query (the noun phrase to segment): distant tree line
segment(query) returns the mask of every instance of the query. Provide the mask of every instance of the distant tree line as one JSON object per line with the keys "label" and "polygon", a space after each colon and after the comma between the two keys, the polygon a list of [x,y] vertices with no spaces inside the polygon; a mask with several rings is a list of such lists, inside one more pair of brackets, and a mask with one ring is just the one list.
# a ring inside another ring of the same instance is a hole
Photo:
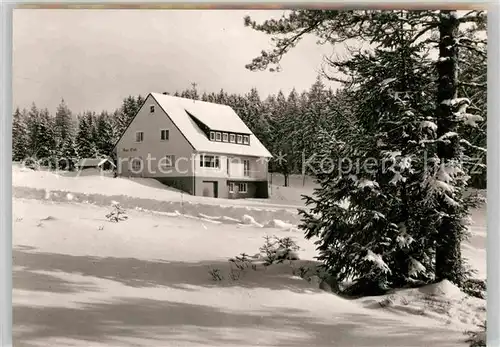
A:
{"label": "distant tree line", "polygon": [[[175,96],[227,105],[231,106],[263,144],[279,159],[270,162],[270,170],[284,174],[287,182],[289,174],[301,172],[301,162],[303,155],[308,155],[313,152],[316,134],[320,128],[332,128],[343,122],[342,115],[347,114],[341,103],[341,95],[326,87],[319,77],[309,90],[299,93],[294,89],[287,95],[282,92],[262,98],[254,87],[248,93],[241,95],[227,92],[222,89],[218,92],[206,93],[199,93],[195,84],[186,90],[173,92]],[[115,143],[143,104],[145,98],[141,95],[124,97],[120,107],[113,111],[103,111],[99,113],[88,111],[75,115],[63,98],[54,116],[45,108],[38,108],[34,102],[29,110],[17,108],[13,115],[13,161],[20,161],[30,157],[35,160],[44,159],[43,165],[55,164],[58,158],[72,159],[68,168],[71,169],[79,158],[100,157],[110,155]]]}
{"label": "distant tree line", "polygon": [[63,99],[57,108],[54,116],[45,108],[38,108],[34,102],[29,110],[17,108],[13,115],[13,123],[12,127],[13,141],[12,161],[21,161],[26,160],[39,161],[39,165],[54,165],[59,164],[59,168],[73,169],[77,161],[82,158],[92,158],[109,156],[117,140],[144,101],[142,96],[135,97],[129,96],[123,100],[122,105],[112,112],[104,111],[97,113],[88,111],[75,115]]}

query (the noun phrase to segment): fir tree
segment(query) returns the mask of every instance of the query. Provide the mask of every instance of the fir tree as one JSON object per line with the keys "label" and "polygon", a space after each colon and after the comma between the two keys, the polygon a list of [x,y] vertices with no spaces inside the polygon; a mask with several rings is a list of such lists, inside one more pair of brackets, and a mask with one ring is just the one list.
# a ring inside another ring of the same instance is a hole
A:
{"label": "fir tree", "polygon": [[479,34],[471,27],[469,32],[464,33],[464,38],[473,42],[478,41],[481,43],[475,46],[473,50],[459,50],[458,91],[470,101],[468,109],[481,118],[468,120],[473,124],[459,123],[459,132],[464,137],[468,139],[471,145],[468,149],[471,163],[474,167],[471,171],[471,185],[476,188],[486,189],[486,153],[484,149],[486,145],[487,103],[487,62],[486,39],[478,39],[476,34]]}
{"label": "fir tree", "polygon": [[319,75],[307,94],[307,101],[304,107],[304,113],[300,120],[302,131],[302,146],[301,150],[307,157],[314,154],[316,147],[316,140],[317,134],[321,131],[328,131],[327,121],[330,113],[329,106],[329,101],[326,96],[326,89]]}
{"label": "fir tree", "polygon": [[13,115],[12,134],[13,143],[12,146],[12,161],[19,161],[23,160],[27,157],[28,151],[28,138],[29,140],[28,132],[28,128],[26,122],[26,111],[21,112],[18,107]]}
{"label": "fir tree", "polygon": [[[264,70],[278,65],[281,58],[307,34],[314,34],[324,42],[336,43],[351,39],[369,40],[381,58],[388,52],[398,52],[400,67],[390,79],[380,84],[392,86],[390,94],[380,88],[366,89],[365,94],[382,93],[386,98],[357,114],[360,132],[343,143],[334,138],[331,145],[349,158],[366,159],[368,154],[379,159],[382,152],[375,145],[390,141],[392,147],[398,148],[393,140],[405,139],[412,147],[400,147],[409,154],[419,153],[417,147],[424,145],[429,161],[413,160],[413,164],[420,168],[421,176],[407,178],[395,195],[391,193],[390,186],[383,182],[389,178],[383,175],[363,177],[341,175],[339,179],[318,175],[322,188],[307,202],[316,206],[310,213],[303,210],[304,228],[308,234],[321,236],[320,249],[324,263],[340,279],[361,278],[380,287],[396,286],[409,280],[407,268],[408,261],[417,268],[422,280],[434,277],[438,280],[447,279],[460,285],[464,274],[460,246],[465,234],[464,220],[471,203],[464,194],[467,183],[467,168],[463,161],[464,147],[469,142],[458,133],[458,123],[469,123],[478,117],[465,112],[471,101],[457,98],[457,50],[475,50],[478,41],[465,38],[459,30],[460,24],[479,23],[477,30],[484,29],[485,12],[471,11],[459,18],[450,11],[324,11],[297,10],[278,20],[271,19],[259,24],[246,17],[245,25],[274,36],[274,49],[264,52],[246,66],[251,70]],[[438,80],[438,85],[412,86],[409,81],[423,81],[420,76],[411,71],[408,63],[418,66],[414,56],[405,53],[419,48],[428,50],[435,42],[439,47],[437,70],[432,71],[432,81]],[[410,223],[415,232],[422,232],[424,244],[408,252],[395,243],[398,233],[408,232]],[[366,85],[379,77],[378,72],[387,71],[392,62],[386,60],[385,64],[369,64],[371,72],[359,85]],[[343,66],[344,70],[354,70],[359,75],[363,74],[362,60],[370,62],[371,58],[353,54],[357,57]],[[343,239],[339,235],[347,236],[361,228],[391,221],[375,233],[369,232]],[[347,196],[350,204],[346,211],[331,204]],[[399,137],[389,134],[389,129],[381,132],[387,119],[394,123],[391,130],[401,132]],[[404,229],[392,222],[395,218],[405,222]],[[386,138],[375,139],[368,129],[378,136],[387,133]],[[362,247],[357,252],[346,246],[350,244]],[[419,92],[431,100],[418,101]],[[363,195],[357,195],[359,190],[363,190],[365,204],[358,200]],[[422,130],[416,132],[415,121],[420,121]],[[410,88],[418,93],[407,93],[399,88]],[[394,173],[392,180],[404,175]],[[392,117],[397,114],[402,115],[398,121]],[[425,250],[430,241],[433,247]],[[356,265],[347,265],[350,260]],[[399,97],[390,99],[391,94]],[[381,210],[386,213],[374,214]]]}
{"label": "fir tree", "polygon": [[93,130],[92,113],[87,113],[79,118],[78,130],[76,138],[76,146],[77,152],[80,158],[92,158],[96,156],[97,152],[93,137]]}
{"label": "fir tree", "polygon": [[270,113],[271,113],[270,122],[271,130],[269,135],[271,144],[270,150],[277,156],[275,160],[271,161],[274,169],[284,175],[284,186],[289,186],[289,175],[292,173],[294,164],[294,148],[296,133],[295,126],[297,121],[296,94],[292,93],[288,100],[280,90],[275,100],[267,105],[271,108]]}
{"label": "fir tree", "polygon": [[187,90],[184,90],[180,95],[181,97],[196,100],[200,100],[200,97],[197,89],[197,85],[196,83],[192,83],[192,88]]}
{"label": "fir tree", "polygon": [[[432,90],[424,89],[433,81],[428,69],[430,65],[422,55],[422,47],[407,47],[402,41],[394,51],[376,50],[374,54],[358,54],[348,61],[337,64],[341,68],[348,68],[354,84],[360,86],[354,91],[359,101],[354,110],[359,126],[356,133],[344,133],[341,139],[325,136],[320,143],[316,177],[323,189],[317,191],[315,198],[307,198],[307,204],[312,207],[312,212],[301,211],[304,218],[303,228],[307,237],[320,237],[320,256],[330,274],[334,275],[339,283],[346,280],[355,280],[355,286],[348,290],[358,293],[373,294],[419,281],[425,283],[434,280],[434,258],[433,245],[437,230],[435,224],[426,222],[439,216],[424,204],[425,196],[419,188],[424,184],[425,177],[424,149],[421,145],[429,138],[435,138],[432,128],[422,131],[421,124],[432,124]],[[325,211],[327,205],[334,206]],[[400,94],[396,91],[406,91]]]}
{"label": "fir tree", "polygon": [[52,117],[47,109],[41,110],[39,115],[38,130],[38,137],[37,142],[38,146],[37,153],[37,158],[42,159],[41,164],[44,165],[48,165],[54,167],[56,163],[56,136],[54,122],[54,118]]}
{"label": "fir tree", "polygon": [[77,165],[79,155],[78,155],[75,142],[72,136],[67,136],[65,140],[61,147],[61,156],[59,162],[59,167],[62,169],[66,169],[71,171],[75,169],[76,163]]}
{"label": "fir tree", "polygon": [[38,157],[40,129],[39,131],[40,113],[38,109],[34,103],[33,103],[27,115],[26,121],[28,133],[28,155],[34,159]]}
{"label": "fir tree", "polygon": [[57,138],[57,142],[63,144],[68,137],[73,136],[73,127],[72,114],[63,98],[57,109],[55,116],[55,130]]}
{"label": "fir tree", "polygon": [[144,101],[141,95],[137,99],[130,95],[123,100],[122,105],[119,110],[119,111],[115,113],[115,117],[116,131],[118,134],[122,134],[125,130],[142,105]]}
{"label": "fir tree", "polygon": [[106,112],[102,112],[97,118],[96,123],[96,145],[97,149],[101,156],[107,156],[111,155],[115,142],[115,137],[112,125],[111,118]]}
{"label": "fir tree", "polygon": [[136,114],[138,111],[142,106],[145,101],[145,99],[142,95],[138,95],[136,98]]}

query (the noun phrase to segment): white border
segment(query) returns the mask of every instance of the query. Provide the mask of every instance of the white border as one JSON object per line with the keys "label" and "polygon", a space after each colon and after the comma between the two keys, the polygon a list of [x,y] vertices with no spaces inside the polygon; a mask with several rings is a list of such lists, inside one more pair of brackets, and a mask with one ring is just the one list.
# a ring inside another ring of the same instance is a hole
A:
{"label": "white border", "polygon": [[487,119],[487,233],[487,346],[500,346],[500,321],[499,317],[500,307],[500,259],[499,255],[500,245],[500,223],[499,219],[500,205],[500,186],[499,182],[500,172],[500,115],[499,98],[500,94],[499,75],[499,47],[500,37],[499,30],[500,24],[499,5],[497,1],[488,7],[488,82],[487,98],[488,102]]}
{"label": "white border", "polygon": [[1,23],[1,47],[2,51],[1,70],[0,76],[1,80],[0,91],[1,91],[0,104],[2,114],[0,118],[0,201],[2,208],[0,212],[0,241],[1,245],[0,256],[0,346],[12,346],[12,235],[11,231],[12,223],[12,168],[11,155],[12,133],[11,129],[12,113],[12,78],[11,74],[12,66],[12,14],[13,4],[0,3]]}
{"label": "white border", "polygon": [[[487,241],[488,323],[488,346],[500,346],[500,321],[498,312],[500,311],[500,259],[499,255],[500,245],[500,222],[498,218],[500,209],[500,167],[499,163],[500,149],[499,89],[499,30],[500,20],[497,2],[456,0],[453,5],[464,4],[475,5],[488,4],[488,125],[488,154],[487,231]],[[0,4],[1,22],[1,67],[0,104],[2,113],[0,123],[0,203],[3,207],[0,216],[0,283],[0,346],[12,346],[12,232],[12,188],[11,137],[12,103],[12,13],[15,4],[24,4],[20,1],[7,3],[3,0]],[[331,7],[365,7],[372,5],[381,6],[380,0],[368,0],[363,3],[359,2],[310,2],[291,0],[280,4],[292,6],[317,6],[321,5]],[[433,1],[407,2],[391,0],[385,1],[386,5],[419,8],[441,5],[448,7],[452,4]],[[207,1],[199,0],[195,2],[200,5],[213,4],[243,6],[243,4],[228,0]],[[131,0],[107,0],[108,4],[129,4],[138,2]],[[169,4],[179,4],[188,2],[180,0],[170,0]],[[38,4],[56,3],[50,0],[38,0]],[[151,5],[160,6],[160,1],[148,0]],[[93,1],[77,1],[84,6]],[[76,2],[62,1],[61,3],[71,4]],[[264,0],[255,2],[265,5]]]}

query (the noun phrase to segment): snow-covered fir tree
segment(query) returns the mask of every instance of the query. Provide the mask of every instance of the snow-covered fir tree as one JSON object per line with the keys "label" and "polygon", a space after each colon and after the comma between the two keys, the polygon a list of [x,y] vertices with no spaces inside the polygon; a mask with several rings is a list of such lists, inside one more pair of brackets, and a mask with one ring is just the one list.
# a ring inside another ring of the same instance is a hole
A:
{"label": "snow-covered fir tree", "polygon": [[56,136],[54,124],[54,118],[52,117],[47,109],[42,109],[39,114],[38,121],[38,128],[37,133],[38,137],[37,142],[38,146],[37,151],[37,158],[42,160],[41,165],[50,165],[55,168],[57,151],[56,148]]}
{"label": "snow-covered fir tree", "polygon": [[102,112],[96,119],[95,133],[97,150],[100,156],[107,156],[111,155],[116,139],[116,138],[112,124],[112,120],[107,112]]}
{"label": "snow-covered fir tree", "polygon": [[182,91],[180,94],[181,97],[196,100],[200,100],[200,96],[197,89],[197,85],[196,83],[192,83],[192,88]]}
{"label": "snow-covered fir tree", "polygon": [[315,82],[311,87],[307,94],[307,102],[304,106],[304,113],[300,120],[302,131],[302,152],[307,156],[312,155],[315,151],[315,146],[317,142],[315,139],[320,130],[327,130],[328,124],[327,125],[328,117],[332,112],[329,109],[329,101],[326,97],[326,88],[322,81],[320,76],[318,76]]}
{"label": "snow-covered fir tree", "polygon": [[39,138],[39,132],[40,112],[35,104],[36,103],[32,103],[31,107],[28,112],[26,122],[28,133],[28,151],[27,155],[30,157],[35,158],[37,157]]}
{"label": "snow-covered fir tree", "polygon": [[311,211],[302,211],[304,217],[302,227],[306,232],[306,238],[319,237],[318,248],[326,269],[340,283],[347,280],[356,280],[356,290],[362,290],[372,294],[393,287],[400,287],[416,281],[428,282],[434,279],[434,244],[437,224],[424,223],[439,217],[424,202],[425,155],[428,148],[420,146],[429,138],[435,138],[432,115],[433,111],[432,101],[433,90],[427,87],[433,83],[430,64],[421,46],[408,47],[403,40],[395,50],[379,49],[372,53],[360,53],[348,60],[337,64],[340,70],[351,77],[350,83],[357,86],[353,91],[353,96],[357,101],[354,111],[358,125],[356,133],[332,133],[325,133],[321,141],[317,141],[320,151],[315,166],[316,176],[320,185],[314,197],[309,197],[305,200]]}
{"label": "snow-covered fir tree", "polygon": [[459,51],[458,92],[465,97],[469,99],[470,103],[468,109],[483,119],[479,123],[471,119],[474,124],[460,124],[458,132],[462,134],[471,144],[469,154],[471,162],[475,167],[471,172],[471,186],[482,189],[486,188],[486,154],[484,150],[486,146],[487,103],[487,56],[486,47],[487,39],[478,37],[479,32],[472,26],[468,31],[463,34],[465,41],[469,40],[473,42],[477,42],[471,50],[463,49]]}
{"label": "snow-covered fir tree", "polygon": [[271,146],[269,148],[277,157],[270,162],[270,167],[275,171],[284,174],[284,186],[289,186],[289,176],[293,171],[295,162],[294,157],[294,145],[296,142],[296,125],[299,118],[295,89],[287,99],[284,94],[280,91],[271,107],[270,114],[271,112],[270,123],[272,130],[269,135]]}
{"label": "snow-covered fir tree", "polygon": [[61,169],[73,171],[75,167],[78,161],[79,156],[77,151],[77,147],[74,140],[74,136],[67,136],[63,143],[62,143],[59,160],[59,168]]}
{"label": "snow-covered fir tree", "polygon": [[[460,132],[459,125],[480,119],[466,111],[470,101],[457,97],[458,49],[473,50],[477,41],[464,38],[459,29],[461,24],[485,23],[485,12],[471,11],[459,18],[454,11],[325,11],[295,10],[278,20],[271,19],[259,24],[247,17],[244,24],[273,36],[274,48],[253,59],[247,66],[250,70],[264,70],[278,65],[282,57],[307,33],[315,35],[323,41],[335,44],[350,39],[367,40],[377,49],[378,58],[397,52],[396,60],[386,60],[377,68],[376,60],[357,54],[344,67],[363,76],[364,68],[369,70],[366,80],[352,86],[360,88],[373,80],[377,80],[377,88],[365,90],[366,96],[374,95],[381,100],[367,107],[365,95],[360,95],[356,113],[361,133],[344,139],[334,138],[329,143],[347,158],[363,161],[369,156],[379,160],[401,152],[403,160],[396,166],[399,170],[406,167],[410,155],[413,172],[394,172],[390,175],[380,173],[379,167],[370,175],[341,174],[339,178],[317,175],[322,187],[308,203],[315,206],[310,212],[304,211],[304,228],[308,235],[320,236],[320,249],[324,263],[338,280],[357,278],[381,288],[401,285],[415,278],[425,281],[447,279],[460,285],[465,277],[460,247],[466,231],[465,218],[471,203],[465,196],[469,168],[464,163],[464,146],[469,144]],[[425,60],[417,64],[420,50],[430,49],[435,43],[438,49],[437,69],[425,68]],[[410,85],[416,81],[422,81],[426,71],[433,71],[428,85]],[[393,75],[381,81],[380,72],[391,70]],[[322,156],[335,155],[326,146]],[[349,208],[335,205],[347,199]],[[410,235],[405,242],[399,243],[401,235]],[[420,155],[423,148],[428,156],[425,161]],[[384,130],[384,122],[395,122]],[[400,133],[392,135],[382,136],[390,131]],[[381,144],[390,144],[383,152]],[[394,69],[395,61],[399,61],[399,67]],[[405,93],[406,87],[413,93]],[[403,142],[399,148],[397,140]],[[361,64],[364,59],[368,64]]]}
{"label": "snow-covered fir tree", "polygon": [[58,142],[62,144],[69,136],[73,136],[73,121],[71,112],[66,103],[63,98],[58,106],[55,115],[55,131]]}
{"label": "snow-covered fir tree", "polygon": [[25,159],[28,153],[29,138],[28,135],[28,128],[26,122],[26,111],[21,111],[17,107],[13,115],[12,132],[12,160],[17,161],[21,161]]}
{"label": "snow-covered fir tree", "polygon": [[136,114],[144,102],[144,98],[142,96],[134,97],[130,95],[124,99],[120,108],[115,113],[115,130],[119,135],[123,132]]}
{"label": "snow-covered fir tree", "polygon": [[97,149],[94,140],[94,128],[93,117],[92,113],[88,112],[83,115],[79,117],[78,130],[76,137],[76,149],[78,154],[80,158],[91,158],[96,157],[97,153]]}

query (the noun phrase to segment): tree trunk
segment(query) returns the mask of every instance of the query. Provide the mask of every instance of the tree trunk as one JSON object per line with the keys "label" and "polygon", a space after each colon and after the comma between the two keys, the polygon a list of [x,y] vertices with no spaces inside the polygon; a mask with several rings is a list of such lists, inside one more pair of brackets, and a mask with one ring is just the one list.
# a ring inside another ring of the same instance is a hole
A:
{"label": "tree trunk", "polygon": [[[459,22],[454,11],[442,11],[439,26],[439,60],[437,64],[438,77],[437,108],[436,112],[438,129],[437,133],[438,137],[450,132],[456,132],[456,125],[454,121],[452,100],[457,98],[457,68],[458,54],[455,40],[458,36]],[[462,266],[460,245],[462,228],[461,216],[457,212],[457,208],[449,204],[441,198],[438,209],[448,215],[442,219],[438,230],[436,252],[436,277],[438,281],[446,279],[458,285],[461,283],[461,276]],[[454,160],[459,161],[460,149],[457,137],[452,137],[448,143],[438,142],[437,154],[441,160],[440,164],[444,165]]]}
{"label": "tree trunk", "polygon": [[289,175],[286,171],[284,174],[283,172],[284,178],[284,187],[288,187],[289,185]]}

